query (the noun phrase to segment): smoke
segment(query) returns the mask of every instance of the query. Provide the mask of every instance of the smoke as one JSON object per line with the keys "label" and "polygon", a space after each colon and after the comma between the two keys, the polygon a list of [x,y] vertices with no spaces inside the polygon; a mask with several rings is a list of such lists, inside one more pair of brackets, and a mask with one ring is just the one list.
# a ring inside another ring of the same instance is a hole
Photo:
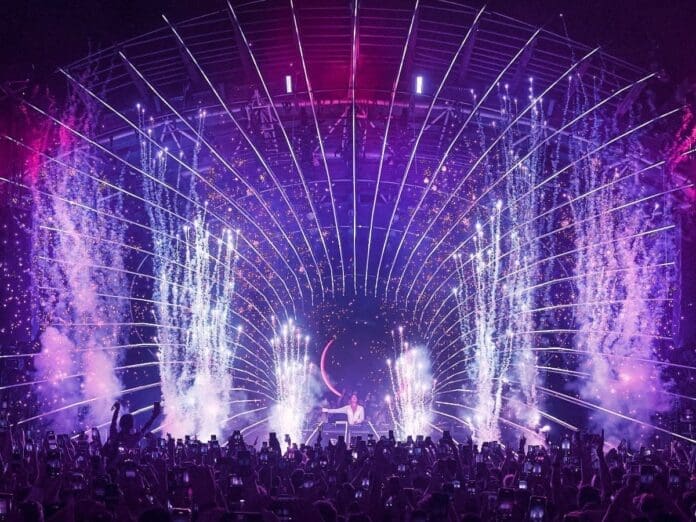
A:
{"label": "smoke", "polygon": [[[52,156],[60,160],[41,162],[38,173],[31,174],[34,184],[33,272],[35,285],[40,294],[39,319],[43,332],[40,336],[41,352],[37,358],[37,378],[49,380],[50,385],[41,387],[38,392],[41,412],[50,412],[58,407],[66,407],[59,414],[49,416],[48,421],[66,431],[98,424],[108,419],[110,405],[121,392],[122,387],[114,369],[118,363],[118,351],[109,349],[122,338],[121,327],[127,301],[120,296],[127,296],[127,282],[123,272],[124,263],[121,247],[125,237],[125,227],[116,219],[123,215],[122,199],[118,193],[106,193],[99,179],[100,172],[85,146],[66,129],[60,128]],[[95,107],[71,97],[64,119],[68,125],[88,134],[97,122]]]}
{"label": "smoke", "polygon": [[[41,403],[45,412],[82,400],[82,395],[78,380],[65,378],[76,373],[79,367],[74,343],[57,329],[53,327],[47,327],[40,337],[42,350],[34,359],[37,377],[47,380],[36,388],[37,394],[43,399]],[[69,432],[74,429],[74,418],[62,414],[55,416],[53,423],[54,429],[61,432]]]}
{"label": "smoke", "polygon": [[[640,438],[652,429],[654,415],[671,407],[669,384],[663,379],[656,355],[671,343],[671,323],[672,293],[675,283],[673,230],[669,197],[645,198],[646,188],[636,175],[616,186],[610,183],[624,174],[617,167],[607,168],[599,157],[580,163],[573,175],[575,189],[581,193],[602,185],[610,185],[606,190],[596,191],[573,207],[575,221],[574,234],[575,247],[577,305],[574,316],[578,329],[574,347],[585,354],[579,368],[583,377],[569,387],[579,394],[579,401],[589,407],[591,425],[604,428],[608,439]],[[629,158],[646,156],[637,138],[624,144],[624,155]],[[628,160],[623,167],[626,173],[640,172],[644,166],[641,161]],[[598,141],[606,139],[600,130],[593,137]],[[581,154],[585,149],[581,148],[574,154]],[[641,203],[625,205],[632,200]]]}
{"label": "smoke", "polygon": [[[659,366],[653,363],[655,353],[668,337],[663,336],[669,288],[664,279],[646,277],[646,266],[660,265],[665,251],[663,242],[640,234],[656,223],[649,216],[635,211],[630,215],[618,217],[609,215],[598,219],[596,225],[584,227],[577,239],[582,248],[582,267],[593,275],[578,278],[578,298],[585,306],[579,307],[576,316],[580,327],[576,340],[576,348],[590,355],[580,367],[588,376],[576,385],[582,399],[599,406],[601,410],[591,414],[592,424],[603,427],[609,438],[638,438],[645,432],[645,423],[650,424],[653,415],[672,406]],[[616,237],[617,241],[609,248],[600,245],[605,237]],[[638,421],[633,423],[625,416]]]}

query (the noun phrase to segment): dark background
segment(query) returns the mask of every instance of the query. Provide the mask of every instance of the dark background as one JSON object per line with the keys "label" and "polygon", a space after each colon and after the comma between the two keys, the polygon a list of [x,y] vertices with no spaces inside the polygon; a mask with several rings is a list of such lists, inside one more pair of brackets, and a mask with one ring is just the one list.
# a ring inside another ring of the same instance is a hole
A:
{"label": "dark background", "polygon": [[[174,21],[224,7],[224,0],[199,0],[192,2],[169,0],[131,0],[109,1],[85,0],[2,0],[0,6],[0,78],[4,80],[19,80],[31,75],[45,76],[54,69],[86,55],[91,48],[96,50],[162,26],[161,14],[165,14]],[[599,45],[612,54],[647,68],[656,63],[664,67],[671,79],[677,83],[696,74],[696,35],[696,2],[688,0],[492,0],[488,4],[488,10],[499,12],[532,24],[563,34],[566,26],[570,37],[588,45]],[[468,2],[472,6],[484,5],[480,0]],[[402,0],[410,6],[411,0]]]}
{"label": "dark background", "polygon": [[[87,0],[3,0],[0,4],[0,79],[5,80],[21,80],[29,75],[48,76],[58,65],[64,65],[84,56],[91,48],[96,50],[162,26],[160,15],[165,14],[174,21],[224,7],[224,0],[199,0],[192,2],[169,0],[125,0],[109,1]],[[687,0],[490,0],[487,8],[562,34],[566,25],[569,37],[589,45],[600,45],[610,53],[647,68],[654,64],[660,64],[675,83],[696,75],[695,38],[696,24],[696,1]],[[468,3],[475,6],[483,4],[477,0]],[[411,5],[410,0],[403,0],[405,4]]]}

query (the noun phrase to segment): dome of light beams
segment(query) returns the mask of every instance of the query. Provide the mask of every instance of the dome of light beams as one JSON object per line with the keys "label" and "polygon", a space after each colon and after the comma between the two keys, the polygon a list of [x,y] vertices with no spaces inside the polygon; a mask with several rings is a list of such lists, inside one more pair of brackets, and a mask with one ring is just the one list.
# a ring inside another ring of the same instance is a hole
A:
{"label": "dome of light beams", "polygon": [[[49,380],[36,390],[40,406],[28,423],[83,405],[71,423],[91,422],[90,413],[117,395],[128,395],[133,410],[139,411],[161,392],[170,429],[205,434],[278,422],[296,434],[307,427],[278,412],[278,403],[299,411],[321,402],[327,385],[385,397],[396,425],[468,430],[480,441],[499,437],[508,428],[537,432],[545,425],[562,429],[599,421],[611,431],[668,429],[654,414],[672,408],[674,391],[667,378],[677,305],[679,235],[672,197],[683,183],[672,172],[690,151],[669,143],[684,114],[678,104],[656,108],[651,95],[657,75],[543,29],[533,27],[494,12],[442,0],[318,2],[275,1],[222,3],[219,10],[183,20],[165,18],[153,31],[95,53],[58,71],[70,92],[65,110],[32,96],[19,102],[35,128],[25,136],[9,136],[29,156],[23,173],[5,187],[24,195],[31,210],[33,314],[38,377]],[[406,397],[409,378],[424,392]],[[48,378],[57,366],[63,374],[57,383]]]}

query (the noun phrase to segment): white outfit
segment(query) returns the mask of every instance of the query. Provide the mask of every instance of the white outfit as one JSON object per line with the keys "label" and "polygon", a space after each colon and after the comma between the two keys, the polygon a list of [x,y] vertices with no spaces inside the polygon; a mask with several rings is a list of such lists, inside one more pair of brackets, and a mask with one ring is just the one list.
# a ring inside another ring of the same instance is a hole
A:
{"label": "white outfit", "polygon": [[338,413],[342,413],[346,414],[347,418],[348,425],[353,425],[363,423],[365,416],[364,406],[358,405],[354,411],[350,404],[345,406],[340,408],[334,409],[325,409],[324,412],[333,414]]}

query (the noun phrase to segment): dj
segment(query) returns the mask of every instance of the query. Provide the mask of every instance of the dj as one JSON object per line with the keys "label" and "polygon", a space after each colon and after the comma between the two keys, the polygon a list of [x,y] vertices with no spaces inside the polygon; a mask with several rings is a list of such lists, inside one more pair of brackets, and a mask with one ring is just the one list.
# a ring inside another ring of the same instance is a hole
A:
{"label": "dj", "polygon": [[350,426],[363,424],[365,417],[364,407],[358,404],[358,397],[356,393],[352,393],[349,404],[343,407],[335,409],[322,408],[322,412],[331,414],[338,413],[345,413],[347,417],[347,422]]}

